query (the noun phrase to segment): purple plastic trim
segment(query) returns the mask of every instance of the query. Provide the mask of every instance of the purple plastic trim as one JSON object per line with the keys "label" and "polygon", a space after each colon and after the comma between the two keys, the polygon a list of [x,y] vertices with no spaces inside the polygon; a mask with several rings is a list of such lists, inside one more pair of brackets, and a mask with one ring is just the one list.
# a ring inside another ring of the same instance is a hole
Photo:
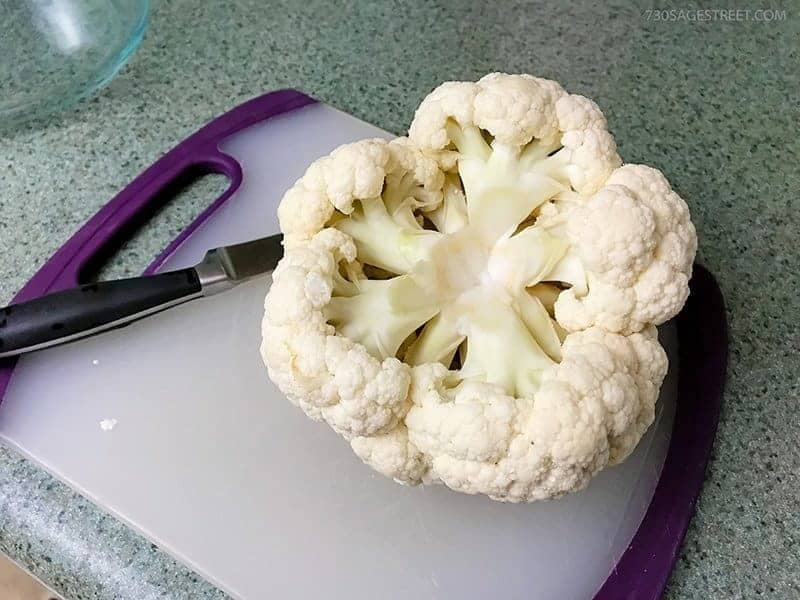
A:
{"label": "purple plastic trim", "polygon": [[594,600],[657,600],[661,597],[679,552],[701,490],[719,418],[727,368],[728,340],[726,315],[723,296],[712,274],[702,266],[696,264],[690,284],[691,291],[687,304],[677,318],[679,369],[676,412],[672,435],[664,466],[651,502],[640,526],[614,570],[596,595]]}
{"label": "purple plastic trim", "polygon": [[[723,298],[713,276],[702,266],[696,265],[691,283],[691,294],[686,306],[677,319],[680,368],[675,422],[665,463],[653,497],[641,525],[619,561],[593,600],[656,600],[661,597],[692,516],[695,503],[701,489],[718,421],[727,364],[727,328]],[[76,285],[82,269],[107,245],[118,238],[121,231],[156,200],[159,192],[194,168],[226,175],[231,181],[229,188],[195,219],[145,270],[151,274],[212,214],[233,195],[242,182],[242,171],[238,162],[218,149],[220,142],[231,135],[261,121],[312,104],[315,100],[295,90],[281,90],[250,100],[213,121],[170,151],[144,172],[97,213],[43,266],[13,300],[22,301]],[[0,402],[9,383],[15,360],[0,361]]]}
{"label": "purple plastic trim", "polygon": [[[242,182],[242,169],[234,158],[220,151],[218,147],[223,140],[233,134],[272,117],[315,103],[314,99],[296,90],[287,89],[266,94],[246,102],[219,117],[179,144],[141,174],[102,208],[64,244],[16,295],[12,302],[19,302],[78,285],[81,271],[109,245],[117,241],[123,231],[143,212],[157,202],[159,193],[194,169],[227,175],[231,183],[224,193],[213,202],[147,267],[145,274],[152,273],[216,210],[234,194]],[[0,403],[11,379],[16,358],[0,359]]]}

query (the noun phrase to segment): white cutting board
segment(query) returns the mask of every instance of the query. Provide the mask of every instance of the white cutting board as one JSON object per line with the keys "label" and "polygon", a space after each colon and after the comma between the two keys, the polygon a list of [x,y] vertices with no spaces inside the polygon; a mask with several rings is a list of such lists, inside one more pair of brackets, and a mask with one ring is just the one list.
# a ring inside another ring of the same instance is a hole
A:
{"label": "white cutting board", "polygon": [[[193,302],[104,335],[22,358],[0,408],[0,437],[237,598],[427,598],[559,600],[588,600],[605,580],[642,519],[663,464],[673,420],[676,373],[672,368],[665,384],[656,423],[627,462],[600,475],[586,491],[547,504],[509,505],[455,493],[443,487],[406,488],[373,473],[353,455],[348,445],[323,424],[311,422],[270,383],[259,356],[261,305],[268,283],[266,276],[222,295]],[[278,232],[276,206],[282,194],[313,160],[344,142],[387,133],[319,103],[275,118],[229,138],[221,148],[242,163],[244,184],[162,267],[162,271],[195,264],[209,248]],[[117,426],[106,432],[98,425],[104,419],[117,419]],[[667,331],[670,356],[676,356],[674,337]]]}

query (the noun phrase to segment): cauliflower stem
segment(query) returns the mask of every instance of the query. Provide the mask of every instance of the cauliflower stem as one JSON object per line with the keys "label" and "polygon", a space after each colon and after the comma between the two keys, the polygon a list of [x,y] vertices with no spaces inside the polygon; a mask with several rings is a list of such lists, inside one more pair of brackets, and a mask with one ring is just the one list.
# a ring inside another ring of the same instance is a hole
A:
{"label": "cauliflower stem", "polygon": [[450,180],[435,213],[429,219],[420,189],[408,176],[384,185],[381,196],[361,201],[347,217],[336,220],[335,227],[353,238],[359,260],[397,276],[387,280],[355,280],[355,292],[336,293],[325,310],[329,321],[345,336],[364,345],[371,353],[384,358],[396,355],[409,336],[415,336],[403,358],[410,365],[437,361],[450,368],[460,346],[464,360],[458,376],[500,385],[508,394],[532,396],[538,387],[542,372],[560,359],[560,341],[553,321],[538,298],[527,291],[543,281],[553,281],[553,272],[566,278],[557,282],[585,288],[585,276],[578,262],[575,268],[559,267],[570,246],[564,239],[537,225],[534,211],[559,194],[572,193],[567,173],[571,167],[557,136],[531,142],[521,152],[495,141],[489,144],[476,126],[461,128],[451,120],[446,128],[459,154],[455,179]]}

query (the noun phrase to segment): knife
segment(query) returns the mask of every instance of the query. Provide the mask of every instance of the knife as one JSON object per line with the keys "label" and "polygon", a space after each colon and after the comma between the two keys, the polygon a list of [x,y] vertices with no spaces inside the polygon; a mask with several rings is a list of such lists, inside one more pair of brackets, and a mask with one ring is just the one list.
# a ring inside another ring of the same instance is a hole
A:
{"label": "knife", "polygon": [[85,284],[0,309],[0,358],[13,356],[77,340],[121,326],[144,317],[198,298],[223,292],[250,278],[273,270],[283,254],[281,233],[252,241],[210,250],[201,262],[194,267],[148,276]]}

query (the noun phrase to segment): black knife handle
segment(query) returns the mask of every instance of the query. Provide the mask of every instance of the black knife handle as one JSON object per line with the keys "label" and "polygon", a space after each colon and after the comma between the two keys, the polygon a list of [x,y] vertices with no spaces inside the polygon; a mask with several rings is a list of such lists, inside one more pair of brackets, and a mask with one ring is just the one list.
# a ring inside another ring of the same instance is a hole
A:
{"label": "black knife handle", "polygon": [[202,295],[200,282],[194,267],[181,270],[150,276],[86,284],[0,309],[0,357],[14,355],[70,341],[122,325],[147,315]]}

